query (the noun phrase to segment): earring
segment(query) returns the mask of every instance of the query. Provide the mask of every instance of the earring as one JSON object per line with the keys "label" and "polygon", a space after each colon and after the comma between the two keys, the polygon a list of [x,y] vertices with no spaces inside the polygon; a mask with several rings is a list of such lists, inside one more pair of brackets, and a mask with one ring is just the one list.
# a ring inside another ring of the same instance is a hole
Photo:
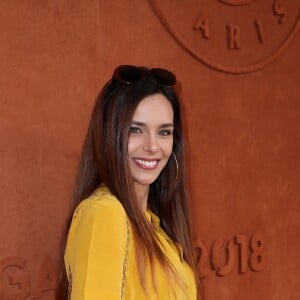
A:
{"label": "earring", "polygon": [[179,168],[177,159],[175,154],[173,153],[175,152],[172,152],[173,158],[175,162],[176,166],[176,176],[174,180],[171,185],[174,185],[177,180],[178,176],[178,170]]}

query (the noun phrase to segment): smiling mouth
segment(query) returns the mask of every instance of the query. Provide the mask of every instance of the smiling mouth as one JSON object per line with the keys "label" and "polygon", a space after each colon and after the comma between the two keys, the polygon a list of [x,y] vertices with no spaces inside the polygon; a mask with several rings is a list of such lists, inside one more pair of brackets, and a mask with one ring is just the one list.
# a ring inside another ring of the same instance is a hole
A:
{"label": "smiling mouth", "polygon": [[133,159],[136,165],[141,168],[146,169],[155,169],[157,166],[159,162],[159,160],[158,159],[152,160],[154,159],[150,160],[148,160],[137,158],[135,158]]}

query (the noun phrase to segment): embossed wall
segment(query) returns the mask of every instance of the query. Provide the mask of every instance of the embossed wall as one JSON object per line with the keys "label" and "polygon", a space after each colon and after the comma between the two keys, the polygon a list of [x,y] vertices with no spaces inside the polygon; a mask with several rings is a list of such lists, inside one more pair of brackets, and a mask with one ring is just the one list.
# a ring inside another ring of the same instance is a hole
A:
{"label": "embossed wall", "polygon": [[74,174],[82,142],[95,96],[115,65],[132,64],[164,67],[173,70],[180,79],[187,137],[189,184],[191,188],[191,205],[193,209],[193,227],[199,274],[202,279],[206,299],[237,300],[292,300],[300,298],[299,260],[300,206],[299,200],[300,164],[300,110],[298,85],[300,73],[299,51],[299,0],[222,0],[182,1],[134,0],[130,1],[78,0],[25,0],[0,1],[1,44],[0,49],[0,147],[1,235],[0,254],[0,300],[35,299],[54,299],[55,279],[54,267],[58,257],[59,238],[67,212]]}

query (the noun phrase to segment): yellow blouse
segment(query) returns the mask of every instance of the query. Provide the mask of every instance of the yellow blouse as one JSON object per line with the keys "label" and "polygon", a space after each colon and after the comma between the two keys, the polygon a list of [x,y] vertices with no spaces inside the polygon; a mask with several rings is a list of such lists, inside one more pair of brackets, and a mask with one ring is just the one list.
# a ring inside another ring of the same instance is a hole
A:
{"label": "yellow blouse", "polygon": [[158,263],[155,267],[156,292],[152,284],[149,265],[145,271],[147,288],[145,293],[140,283],[137,270],[133,232],[128,218],[122,205],[110,192],[106,187],[100,187],[88,198],[81,202],[75,211],[69,233],[65,255],[65,264],[70,284],[70,300],[112,300],[116,299],[137,300],[150,299],[169,300],[196,300],[196,286],[192,270],[183,258],[181,247],[171,240],[160,226],[158,217],[150,211],[145,212],[147,219],[153,224],[164,251],[184,282],[180,284],[174,279],[170,278],[166,280],[164,271]]}

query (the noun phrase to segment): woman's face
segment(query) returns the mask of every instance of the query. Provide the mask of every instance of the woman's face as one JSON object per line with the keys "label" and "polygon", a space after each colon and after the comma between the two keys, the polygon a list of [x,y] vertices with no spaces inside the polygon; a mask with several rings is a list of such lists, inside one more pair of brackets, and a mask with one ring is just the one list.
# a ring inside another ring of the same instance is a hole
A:
{"label": "woman's face", "polygon": [[172,152],[173,144],[173,131],[174,127],[173,120],[173,110],[171,105],[165,96],[161,94],[153,94],[143,99],[138,105],[134,113],[131,124],[129,138],[128,149],[130,170],[134,181],[135,188],[149,188],[149,185],[155,181],[167,163]]}

